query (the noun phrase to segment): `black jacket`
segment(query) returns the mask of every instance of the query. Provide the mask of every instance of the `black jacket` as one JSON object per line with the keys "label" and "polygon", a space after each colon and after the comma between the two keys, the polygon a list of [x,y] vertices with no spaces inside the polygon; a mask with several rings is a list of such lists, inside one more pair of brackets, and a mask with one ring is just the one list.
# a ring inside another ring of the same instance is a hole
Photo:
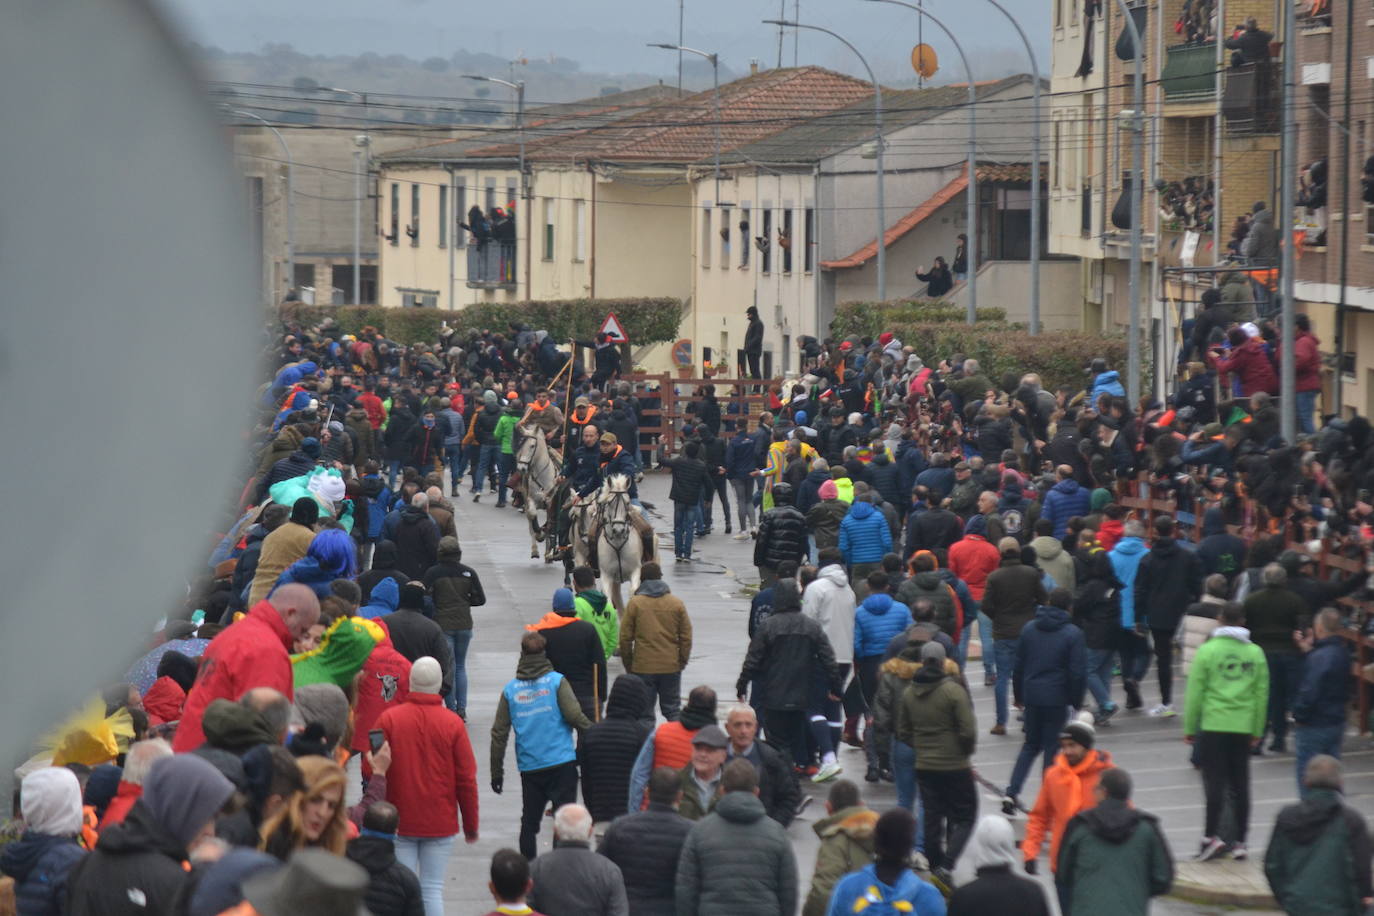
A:
{"label": "black jacket", "polygon": [[949,900],[947,910],[949,916],[1008,916],[1010,902],[1015,901],[1014,911],[1019,916],[1051,916],[1051,910],[1045,898],[1044,891],[1036,881],[1013,873],[1009,864],[977,869],[977,879],[956,889]]}
{"label": "black jacket", "polygon": [[650,729],[643,719],[647,712],[652,715],[651,697],[643,680],[630,674],[616,678],[607,702],[605,718],[593,725],[583,736],[580,758],[583,800],[596,823],[607,823],[627,813],[627,802],[631,772]]}
{"label": "black jacket", "polygon": [[188,853],[180,842],[155,823],[144,802],[140,800],[134,805],[123,823],[107,828],[100,837],[95,850],[74,866],[68,876],[68,916],[143,916],[174,913],[176,901],[189,884],[190,876],[180,865]]}
{"label": "black jacket", "polygon": [[1300,681],[1292,707],[1294,719],[1301,725],[1318,726],[1344,725],[1352,688],[1351,669],[1351,655],[1343,636],[1331,636],[1315,642],[1304,660]]}
{"label": "black jacket", "polygon": [[775,569],[784,560],[801,561],[808,551],[808,531],[805,516],[792,505],[778,505],[763,514],[754,548],[754,566]]}
{"label": "black jacket", "polygon": [[587,718],[595,721],[595,696],[606,697],[606,662],[603,645],[597,630],[593,625],[570,614],[561,618],[570,621],[559,626],[542,626],[557,613],[553,612],[532,627],[547,639],[545,653],[553,669],[567,678]]}
{"label": "black jacket", "polygon": [[764,331],[764,324],[757,316],[751,316],[748,323],[743,348],[746,355],[761,355],[763,347]]}
{"label": "black jacket", "polygon": [[1116,578],[1107,552],[1101,551],[1084,561],[1089,575],[1078,588],[1074,602],[1074,623],[1084,631],[1087,649],[1110,650],[1117,648],[1121,626],[1120,583]]}
{"label": "black jacket", "polygon": [[918,512],[914,511],[908,515],[904,548],[905,556],[909,557],[919,550],[947,549],[963,537],[962,525],[957,516],[945,509],[933,508]]}
{"label": "black jacket", "polygon": [[677,866],[683,844],[693,824],[667,805],[651,802],[646,810],[617,818],[607,830],[597,851],[621,868],[630,912],[634,916],[675,916],[675,885]]}
{"label": "black jacket", "polygon": [[819,488],[826,481],[832,478],[827,470],[811,470],[796,489],[795,505],[803,514],[807,514],[814,505],[819,502]]}
{"label": "black jacket", "polygon": [[[785,760],[778,750],[766,743],[756,740],[746,756],[755,767],[759,777],[759,799],[763,803],[768,816],[786,828],[795,817],[797,805],[800,799],[800,789],[789,759]],[[732,748],[729,752],[730,757],[736,756]]]}
{"label": "black jacket", "polygon": [[411,870],[396,860],[393,841],[381,837],[361,836],[349,842],[346,851],[347,858],[368,870],[370,880],[365,896],[365,903],[374,916],[424,916],[425,912],[418,878]]}
{"label": "black jacket", "polygon": [[747,695],[749,681],[759,680],[767,708],[781,710],[803,710],[808,707],[816,668],[823,670],[829,680],[831,692],[840,695],[843,685],[840,679],[833,649],[828,638],[817,622],[796,610],[777,610],[760,624],[750,644],[736,687],[737,696]]}
{"label": "black jacket", "polygon": [[1150,549],[1140,561],[1134,585],[1134,606],[1137,621],[1146,623],[1151,629],[1174,632],[1188,606],[1201,596],[1203,574],[1201,561],[1195,553],[1182,547],[1175,538],[1155,538]]}
{"label": "black jacket", "polygon": [[1244,540],[1227,532],[1222,511],[1218,508],[1211,508],[1205,512],[1202,532],[1204,536],[1197,546],[1197,555],[1202,564],[1202,570],[1204,577],[1213,573],[1222,573],[1232,582],[1245,566],[1247,546]]}
{"label": "black jacket", "polygon": [[396,582],[398,588],[409,581],[408,577],[396,567],[396,547],[390,540],[380,540],[375,546],[372,568],[360,574],[356,580],[362,593],[362,604],[367,605],[370,601],[372,591],[383,579],[390,578]]}
{"label": "black jacket", "polygon": [[1314,615],[1322,608],[1332,603],[1335,599],[1351,594],[1367,581],[1367,573],[1358,573],[1336,582],[1323,582],[1307,576],[1295,575],[1290,574],[1286,584],[1288,588],[1299,595],[1306,603],[1310,613]]}
{"label": "black jacket", "polygon": [[408,408],[394,404],[387,420],[386,427],[382,434],[383,438],[383,456],[388,460],[404,461],[409,459],[412,439],[418,420]]}
{"label": "black jacket", "polygon": [[396,546],[396,565],[398,570],[410,579],[419,580],[437,560],[437,549],[440,533],[438,526],[424,509],[414,506],[407,506],[400,510],[400,518],[391,537]]}
{"label": "black jacket", "polygon": [[439,662],[443,675],[441,695],[447,696],[453,683],[453,662],[451,646],[438,625],[419,611],[404,609],[385,615],[381,619],[387,627],[394,647],[399,653],[413,663],[421,657],[430,656]]}
{"label": "black jacket", "polygon": [[876,455],[868,467],[869,483],[880,495],[884,501],[895,507],[910,505],[910,490],[904,494],[901,487],[898,466],[888,459],[887,454],[883,451]]}
{"label": "black jacket", "polygon": [[660,464],[668,466],[671,472],[670,500],[676,503],[684,503],[694,507],[701,498],[709,475],[706,463],[699,459],[688,458],[684,455],[674,458],[660,458]]}

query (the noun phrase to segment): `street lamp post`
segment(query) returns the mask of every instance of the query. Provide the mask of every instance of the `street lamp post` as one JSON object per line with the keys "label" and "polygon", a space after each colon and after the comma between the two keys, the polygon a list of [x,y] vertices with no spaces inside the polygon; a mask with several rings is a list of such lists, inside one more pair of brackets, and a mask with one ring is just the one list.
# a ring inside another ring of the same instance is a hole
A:
{"label": "street lamp post", "polygon": [[874,105],[876,161],[876,206],[878,294],[879,301],[886,301],[885,213],[882,114],[881,87],[867,61],[854,45],[834,31],[823,27],[786,20],[763,20],[764,24],[776,25],[782,28],[808,29],[828,34],[845,45],[857,56],[867,72],[874,87]]}
{"label": "street lamp post", "polygon": [[295,283],[294,206],[293,202],[294,180],[294,164],[288,145],[280,131],[266,119],[249,111],[238,109],[226,109],[229,113],[258,120],[273,133],[281,146],[286,160],[285,192],[286,202],[287,289],[291,289]]}
{"label": "street lamp post", "polygon": [[1041,80],[1037,56],[1021,24],[998,0],[987,0],[1012,23],[1024,45],[1030,62],[1033,80],[1032,98],[1033,112],[1032,119],[1031,210],[1031,230],[1030,234],[1031,256],[1031,286],[1029,308],[1029,333],[1036,336],[1041,330],[1040,304],[1041,210],[1041,187],[1040,183],[1042,138],[1041,107]]}
{"label": "street lamp post", "polygon": [[1127,393],[1131,404],[1139,404],[1141,379],[1140,338],[1140,280],[1142,249],[1142,229],[1144,110],[1143,44],[1138,27],[1125,0],[1115,0],[1122,15],[1134,49],[1133,110],[1129,128],[1133,134],[1132,169],[1133,175],[1130,202],[1130,237],[1128,345],[1128,368]]}
{"label": "street lamp post", "polygon": [[714,127],[715,155],[714,165],[715,195],[714,203],[719,207],[721,172],[720,166],[721,148],[721,121],[718,58],[718,54],[679,45],[664,43],[648,43],[650,47],[694,54],[707,59],[711,64],[713,71]]}
{"label": "street lamp post", "polygon": [[364,159],[370,149],[370,138],[367,121],[367,96],[365,92],[329,86],[320,86],[317,91],[351,95],[357,97],[362,105],[364,122],[363,133],[354,136],[354,191],[352,281],[352,304],[357,305],[361,304],[360,288],[362,200],[365,196]]}
{"label": "street lamp post", "polygon": [[[1280,353],[1286,357],[1280,360],[1280,410],[1281,434],[1286,442],[1293,443],[1296,437],[1296,393],[1295,360],[1287,357],[1294,353],[1295,332],[1295,256],[1293,222],[1297,168],[1296,77],[1296,17],[1294,4],[1287,4],[1284,18],[1282,75],[1283,91],[1281,174],[1281,199],[1278,222],[1282,244],[1280,278],[1281,301]],[[1346,222],[1350,219],[1348,196],[1342,204]],[[1334,389],[1340,390],[1342,367],[1338,366]],[[1337,340],[1343,340],[1343,329],[1337,328]],[[1345,297],[1344,279],[1342,279],[1341,298]],[[1338,361],[1343,361],[1344,353],[1337,352]],[[1338,321],[1343,319],[1342,311],[1337,309]],[[1348,167],[1343,182],[1349,183]]]}
{"label": "street lamp post", "polygon": [[526,296],[530,295],[531,252],[529,251],[531,219],[529,201],[529,189],[526,162],[524,111],[525,105],[525,81],[513,81],[481,75],[465,75],[469,80],[494,83],[512,89],[516,94],[517,111],[516,116],[516,125],[518,133],[518,167],[520,175],[521,205],[525,212],[525,250],[523,254],[525,265],[525,278]]}
{"label": "street lamp post", "polygon": [[937,18],[921,7],[903,0],[871,0],[871,2],[885,2],[911,9],[930,21],[944,32],[951,42],[960,58],[966,74],[969,133],[966,168],[968,181],[966,192],[966,220],[969,238],[966,247],[969,293],[966,306],[966,321],[970,324],[975,323],[977,310],[978,230],[977,186],[976,111],[977,92],[972,69],[966,54],[950,29]]}

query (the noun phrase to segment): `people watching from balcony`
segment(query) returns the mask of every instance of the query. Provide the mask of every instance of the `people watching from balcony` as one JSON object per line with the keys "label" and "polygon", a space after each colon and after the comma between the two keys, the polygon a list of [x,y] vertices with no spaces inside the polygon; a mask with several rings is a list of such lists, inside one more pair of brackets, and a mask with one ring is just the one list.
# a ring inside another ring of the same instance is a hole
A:
{"label": "people watching from balcony", "polygon": [[1214,193],[1211,179],[1201,176],[1191,176],[1178,181],[1167,183],[1161,181],[1155,186],[1159,193],[1160,221],[1163,228],[1206,232],[1211,230],[1214,206]]}
{"label": "people watching from balcony", "polygon": [[1244,64],[1267,62],[1270,58],[1270,46],[1273,39],[1272,33],[1259,28],[1255,17],[1245,19],[1244,28],[1241,32],[1226,40],[1224,47],[1233,50],[1232,67],[1238,67]]}

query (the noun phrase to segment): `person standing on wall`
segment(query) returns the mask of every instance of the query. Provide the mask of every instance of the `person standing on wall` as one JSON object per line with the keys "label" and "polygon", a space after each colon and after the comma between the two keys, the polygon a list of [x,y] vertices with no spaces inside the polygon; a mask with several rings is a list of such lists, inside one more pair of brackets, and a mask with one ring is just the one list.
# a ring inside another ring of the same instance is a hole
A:
{"label": "person standing on wall", "polygon": [[748,366],[749,376],[753,379],[761,379],[761,360],[763,348],[764,326],[761,320],[756,306],[750,306],[746,311],[748,322],[743,349]]}

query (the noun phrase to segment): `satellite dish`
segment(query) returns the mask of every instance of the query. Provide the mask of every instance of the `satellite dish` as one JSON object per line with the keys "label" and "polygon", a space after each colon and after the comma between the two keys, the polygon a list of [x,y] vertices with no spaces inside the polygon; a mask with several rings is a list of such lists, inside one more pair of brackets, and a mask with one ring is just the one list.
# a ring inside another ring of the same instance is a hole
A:
{"label": "satellite dish", "polygon": [[931,78],[938,70],[938,55],[932,47],[923,43],[915,46],[911,53],[911,64],[914,71],[923,78]]}
{"label": "satellite dish", "polygon": [[[6,400],[7,439],[0,455],[0,488],[7,513],[23,521],[22,536],[8,538],[0,562],[6,593],[0,616],[8,648],[0,673],[0,727],[14,758],[27,757],[32,741],[102,685],[117,681],[142,650],[157,618],[185,599],[187,580],[206,570],[206,552],[245,458],[253,375],[259,372],[254,331],[263,319],[255,282],[255,254],[248,242],[244,180],[234,175],[226,131],[197,87],[202,77],[177,48],[182,43],[143,0],[14,0],[5,7],[9,28],[0,28],[0,159],[6,166],[0,177],[0,271],[7,298],[0,344],[0,377],[12,391],[33,393]],[[119,165],[115,168],[90,168],[91,138]],[[58,496],[77,499],[80,512],[53,511]],[[130,501],[130,490],[152,489],[151,499]],[[89,461],[89,443],[101,443],[99,463]],[[50,66],[60,52],[65,66]]]}

